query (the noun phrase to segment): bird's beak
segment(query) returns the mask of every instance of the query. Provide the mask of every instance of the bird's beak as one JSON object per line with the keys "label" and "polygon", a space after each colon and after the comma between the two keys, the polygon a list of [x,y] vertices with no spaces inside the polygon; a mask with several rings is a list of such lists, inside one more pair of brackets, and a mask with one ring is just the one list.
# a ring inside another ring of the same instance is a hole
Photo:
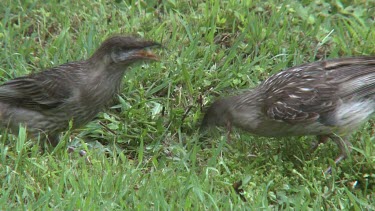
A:
{"label": "bird's beak", "polygon": [[142,49],[137,51],[135,54],[135,56],[142,58],[158,61],[161,59],[149,49],[147,47],[146,49]]}

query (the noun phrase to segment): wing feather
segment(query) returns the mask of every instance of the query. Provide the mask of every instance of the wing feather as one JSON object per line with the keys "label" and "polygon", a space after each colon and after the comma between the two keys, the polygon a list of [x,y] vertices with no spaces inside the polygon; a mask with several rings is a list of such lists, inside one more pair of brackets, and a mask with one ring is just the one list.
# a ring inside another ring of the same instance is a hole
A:
{"label": "wing feather", "polygon": [[265,113],[270,119],[287,122],[291,124],[308,123],[316,121],[324,114],[335,109],[338,98],[336,95],[337,89],[337,85],[329,82],[330,80],[329,75],[322,74],[322,68],[318,65],[307,65],[289,69],[271,77],[262,84],[266,88]]}
{"label": "wing feather", "polygon": [[9,104],[30,109],[39,111],[56,108],[63,104],[72,94],[72,87],[74,84],[74,73],[70,72],[69,74],[65,73],[66,68],[79,68],[79,63],[69,63],[45,71],[30,75],[13,79],[6,82],[0,86],[0,101]]}

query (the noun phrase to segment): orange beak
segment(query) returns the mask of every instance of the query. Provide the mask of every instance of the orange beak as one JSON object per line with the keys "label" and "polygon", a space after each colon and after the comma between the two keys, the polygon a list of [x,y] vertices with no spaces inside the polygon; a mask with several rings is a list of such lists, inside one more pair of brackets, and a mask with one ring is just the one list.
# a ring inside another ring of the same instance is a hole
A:
{"label": "orange beak", "polygon": [[151,51],[149,50],[140,50],[135,54],[140,57],[149,59],[158,61],[161,59],[158,56]]}

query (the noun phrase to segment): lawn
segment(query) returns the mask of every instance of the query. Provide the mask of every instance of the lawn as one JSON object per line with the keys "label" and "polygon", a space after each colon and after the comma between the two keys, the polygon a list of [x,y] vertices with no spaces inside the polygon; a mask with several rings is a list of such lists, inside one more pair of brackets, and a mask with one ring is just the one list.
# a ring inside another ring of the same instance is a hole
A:
{"label": "lawn", "polygon": [[[35,1],[16,1],[4,0],[0,6],[0,82],[71,61],[87,59],[104,39],[113,35],[136,35],[160,42],[166,47],[157,51],[162,61],[132,66],[124,77],[122,90],[114,104],[85,127],[62,134],[60,145],[41,154],[36,140],[28,140],[24,128],[17,134],[9,134],[2,129],[0,145],[0,210],[7,210],[238,210],[375,210],[375,160],[374,124],[371,120],[350,137],[354,148],[350,158],[334,167],[331,175],[323,175],[323,171],[332,164],[339,152],[334,142],[321,145],[314,153],[309,150],[315,137],[272,138],[256,137],[237,129],[233,134],[231,142],[227,142],[225,129],[218,129],[203,137],[197,131],[206,107],[221,96],[227,96],[254,87],[272,74],[295,65],[324,59],[375,54],[375,2],[362,0],[266,1],[177,1],[171,0],[129,1]],[[69,154],[67,146],[75,147],[77,151]],[[86,150],[87,156],[80,157],[78,150]]]}

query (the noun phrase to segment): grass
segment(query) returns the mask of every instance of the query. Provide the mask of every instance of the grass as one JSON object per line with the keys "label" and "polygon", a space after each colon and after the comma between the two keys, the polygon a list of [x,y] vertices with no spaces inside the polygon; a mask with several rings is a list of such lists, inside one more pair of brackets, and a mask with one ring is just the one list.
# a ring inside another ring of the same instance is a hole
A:
{"label": "grass", "polygon": [[[57,149],[41,154],[34,140],[26,140],[26,130],[14,135],[2,132],[0,147],[0,176],[2,183],[0,193],[0,209],[55,210],[116,210],[130,209],[179,210],[271,210],[275,209],[316,210],[375,210],[375,146],[372,123],[367,123],[351,137],[354,149],[351,157],[333,169],[333,175],[323,175],[322,171],[330,164],[338,153],[337,146],[328,143],[309,154],[309,146],[314,137],[279,139],[256,137],[237,130],[230,145],[226,141],[224,129],[208,137],[200,137],[197,131],[203,108],[221,96],[226,96],[255,86],[272,74],[292,66],[321,59],[375,54],[375,5],[374,1],[326,1],[205,1],[101,1],[49,1],[45,3],[38,1],[13,1],[5,0],[0,7],[0,43],[2,50],[0,57],[0,76],[2,81],[67,62],[88,58],[105,38],[114,34],[135,34],[164,43],[167,49],[161,51],[162,62],[133,66],[124,79],[124,86],[117,103],[84,128],[66,133]],[[66,144],[87,150],[89,161],[75,153],[70,154],[65,150]],[[241,180],[246,202],[242,201],[231,185]]]}

